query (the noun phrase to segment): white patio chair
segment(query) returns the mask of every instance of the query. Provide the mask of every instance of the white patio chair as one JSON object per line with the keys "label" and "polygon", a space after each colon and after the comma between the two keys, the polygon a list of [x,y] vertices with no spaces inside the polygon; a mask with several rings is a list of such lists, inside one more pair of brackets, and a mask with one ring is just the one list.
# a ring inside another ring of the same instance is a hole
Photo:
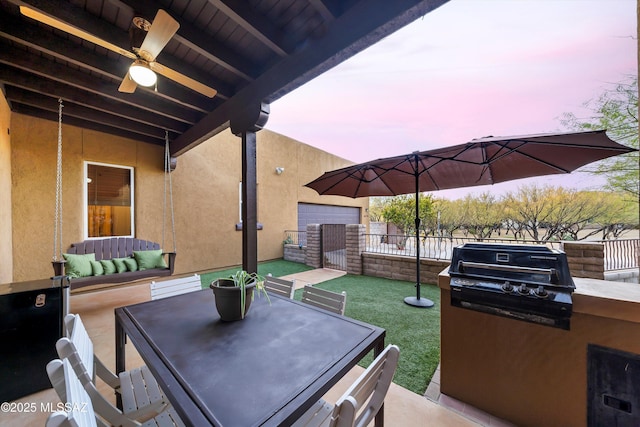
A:
{"label": "white patio chair", "polygon": [[121,372],[117,376],[107,368],[94,353],[93,344],[87,332],[79,315],[70,314],[65,317],[65,324],[70,338],[63,337],[59,339],[56,344],[57,353],[61,359],[68,359],[78,378],[93,401],[95,410],[100,414],[106,411],[108,412],[113,405],[98,391],[95,382],[96,376],[102,380],[121,395],[123,413],[129,418],[143,421],[159,414],[170,405],[149,369],[145,366]]}
{"label": "white patio chair", "polygon": [[191,276],[178,278],[156,282],[157,281],[152,281],[150,285],[150,292],[152,300],[160,299],[168,297],[202,290],[200,275],[195,274]]}
{"label": "white patio chair", "polygon": [[294,293],[295,289],[295,280],[289,280],[271,276],[267,276],[264,282],[264,286],[267,291],[287,298],[293,298]]}
{"label": "white patio chair", "polygon": [[308,304],[342,315],[344,315],[346,304],[346,292],[338,293],[318,288],[311,285],[305,285],[301,301]]}
{"label": "white patio chair", "polygon": [[292,427],[364,427],[369,425],[381,408],[397,367],[399,355],[399,347],[390,344],[372,363],[333,406],[321,399],[299,419],[294,423]]}
{"label": "white patio chair", "polygon": [[46,427],[84,427],[113,426],[132,427],[136,426],[153,427],[181,427],[185,425],[172,408],[143,423],[130,419],[112,405],[111,410],[96,417],[93,401],[79,380],[68,359],[56,359],[47,364],[47,372],[54,388],[65,405],[65,411],[58,411],[51,413],[46,422]]}

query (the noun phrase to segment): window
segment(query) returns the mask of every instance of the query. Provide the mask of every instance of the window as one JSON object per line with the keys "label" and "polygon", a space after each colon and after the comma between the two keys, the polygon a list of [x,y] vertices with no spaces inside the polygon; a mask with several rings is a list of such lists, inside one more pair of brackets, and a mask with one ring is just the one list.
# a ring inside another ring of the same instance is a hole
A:
{"label": "window", "polygon": [[134,181],[133,168],[129,167],[85,162],[85,194],[86,220],[85,224],[86,238],[94,238],[116,236],[134,237],[133,198]]}

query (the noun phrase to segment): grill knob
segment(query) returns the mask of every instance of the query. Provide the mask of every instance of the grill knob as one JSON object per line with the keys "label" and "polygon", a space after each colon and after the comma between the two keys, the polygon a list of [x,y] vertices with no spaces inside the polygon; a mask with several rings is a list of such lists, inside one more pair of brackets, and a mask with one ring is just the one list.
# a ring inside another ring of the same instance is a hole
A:
{"label": "grill knob", "polygon": [[509,293],[513,292],[513,287],[511,283],[509,281],[505,281],[501,287],[504,292]]}
{"label": "grill knob", "polygon": [[522,283],[518,289],[519,294],[528,295],[530,292],[526,284]]}
{"label": "grill knob", "polygon": [[541,298],[546,298],[548,295],[547,291],[544,288],[544,286],[540,285],[534,292],[535,295]]}

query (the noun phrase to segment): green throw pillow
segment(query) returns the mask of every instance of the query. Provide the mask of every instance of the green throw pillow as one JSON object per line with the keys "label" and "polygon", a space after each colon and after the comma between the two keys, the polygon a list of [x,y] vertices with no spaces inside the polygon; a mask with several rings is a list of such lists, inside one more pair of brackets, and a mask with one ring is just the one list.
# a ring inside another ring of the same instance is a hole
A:
{"label": "green throw pillow", "polygon": [[85,277],[90,276],[93,274],[92,266],[90,261],[95,261],[95,256],[94,252],[89,254],[78,255],[76,254],[63,254],[64,259],[66,260],[65,269],[66,274],[71,278]]}
{"label": "green throw pillow", "polygon": [[104,273],[105,275],[114,274],[117,272],[116,267],[113,261],[111,260],[101,260],[100,262],[104,269]]}
{"label": "green throw pillow", "polygon": [[167,268],[167,266],[162,255],[162,250],[161,249],[157,250],[137,251],[133,252],[134,257],[137,262],[139,270],[144,270],[156,268]]}
{"label": "green throw pillow", "polygon": [[104,268],[101,263],[100,261],[90,261],[92,269],[93,275],[96,276],[104,275]]}
{"label": "green throw pillow", "polygon": [[124,258],[123,261],[124,262],[126,266],[128,271],[137,271],[138,269],[137,261],[133,258]]}
{"label": "green throw pillow", "polygon": [[112,258],[112,260],[116,268],[116,272],[118,273],[122,273],[127,271],[127,267],[124,261],[126,259],[124,258]]}

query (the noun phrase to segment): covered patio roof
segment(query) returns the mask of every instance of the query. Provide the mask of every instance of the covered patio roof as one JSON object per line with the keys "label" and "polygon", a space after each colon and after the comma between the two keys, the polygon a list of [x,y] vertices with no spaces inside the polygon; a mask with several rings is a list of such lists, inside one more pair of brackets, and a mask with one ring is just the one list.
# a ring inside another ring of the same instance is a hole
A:
{"label": "covered patio roof", "polygon": [[[227,128],[242,138],[242,218],[243,268],[252,273],[257,269],[256,133],[268,120],[270,103],[448,1],[446,0],[70,0],[0,0],[0,84],[12,112],[58,121],[59,98],[64,102],[63,123],[162,146],[168,136],[171,156],[179,156]],[[140,62],[158,73],[156,86],[143,87],[129,79],[131,64]],[[309,100],[309,113],[313,115],[313,100]]]}
{"label": "covered patio roof", "polygon": [[[448,0],[250,0],[246,1],[230,0],[0,0],[0,83],[13,112],[57,121],[58,98],[63,98],[65,123],[153,144],[164,144],[165,130],[168,130],[172,155],[179,155],[227,128],[235,117],[244,116],[247,106],[267,105],[414,20],[443,4]],[[134,93],[121,93],[118,89],[134,58],[108,49],[26,16],[19,10],[26,5],[51,20],[78,29],[127,52],[139,46],[144,37],[132,30],[133,17],[141,17],[152,23],[159,9],[165,10],[180,26],[156,58],[157,62],[217,91],[214,97],[203,95],[163,76],[158,76],[157,89],[138,86]]]}

